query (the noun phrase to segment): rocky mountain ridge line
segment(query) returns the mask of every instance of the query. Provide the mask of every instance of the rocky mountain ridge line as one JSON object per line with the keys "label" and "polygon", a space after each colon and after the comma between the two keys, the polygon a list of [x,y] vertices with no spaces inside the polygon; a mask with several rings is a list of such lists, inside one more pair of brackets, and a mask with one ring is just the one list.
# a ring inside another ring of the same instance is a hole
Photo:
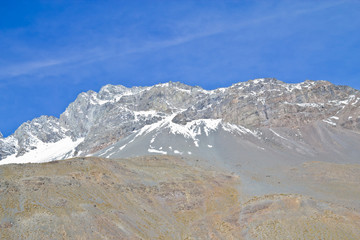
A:
{"label": "rocky mountain ridge line", "polygon": [[75,101],[71,103],[59,119],[51,116],[42,116],[23,124],[9,137],[0,139],[0,160],[14,154],[20,156],[36,148],[38,143],[53,143],[69,137],[74,141],[83,137],[84,141],[68,156],[75,156],[81,153],[89,153],[98,151],[111,144],[148,125],[162,120],[175,112],[180,112],[171,120],[175,123],[184,125],[188,122],[198,119],[221,119],[226,122],[252,129],[275,127],[284,127],[297,128],[316,121],[322,121],[333,126],[358,131],[360,130],[360,92],[347,86],[337,86],[325,81],[307,81],[296,84],[288,84],[273,78],[263,78],[238,83],[226,88],[220,88],[213,90],[205,90],[200,87],[193,87],[180,83],[169,82],[148,87],[139,87],[127,88],[123,86],[105,85],[98,93],[91,91],[79,94]]}

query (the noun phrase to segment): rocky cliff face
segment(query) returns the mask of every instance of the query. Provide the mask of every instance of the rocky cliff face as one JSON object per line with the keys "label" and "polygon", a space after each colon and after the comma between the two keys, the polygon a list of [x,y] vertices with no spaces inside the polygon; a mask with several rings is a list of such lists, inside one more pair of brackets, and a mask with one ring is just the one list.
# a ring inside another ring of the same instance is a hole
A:
{"label": "rocky cliff face", "polygon": [[[249,127],[298,127],[318,120],[322,120],[336,115],[341,116],[345,113],[344,108],[358,108],[360,97],[359,92],[348,87],[342,86],[337,86],[325,81],[308,81],[298,84],[286,84],[275,79],[260,79],[236,84],[229,88],[216,90],[214,94],[209,94],[198,102],[192,107],[181,113],[175,120],[181,122],[192,119],[203,118],[221,118],[228,122]],[[346,125],[348,119],[342,118],[341,124]],[[358,130],[360,125],[354,125]]]}
{"label": "rocky cliff face", "polygon": [[70,154],[74,156],[94,153],[126,137],[145,126],[158,122],[175,113],[172,121],[177,124],[182,125],[197,119],[221,119],[225,122],[254,129],[277,127],[297,128],[318,121],[323,121],[334,127],[348,129],[356,131],[360,131],[360,91],[344,86],[337,86],[325,81],[307,81],[297,84],[287,84],[272,78],[266,78],[237,83],[227,88],[222,88],[209,91],[199,88],[171,82],[150,87],[130,87],[106,85],[97,93],[93,91],[81,93],[59,118],[43,116],[25,123],[11,136],[0,140],[0,160],[12,155],[21,156],[37,147],[39,143],[53,143],[66,138],[70,138],[74,141],[84,139],[80,145]]}

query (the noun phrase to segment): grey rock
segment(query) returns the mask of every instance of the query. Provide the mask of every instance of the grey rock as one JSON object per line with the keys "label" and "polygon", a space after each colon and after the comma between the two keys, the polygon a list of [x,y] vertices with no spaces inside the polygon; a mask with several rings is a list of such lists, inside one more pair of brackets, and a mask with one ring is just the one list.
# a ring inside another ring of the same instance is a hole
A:
{"label": "grey rock", "polygon": [[50,116],[42,116],[36,119],[24,123],[17,129],[13,135],[18,141],[17,155],[21,156],[28,151],[36,148],[36,144],[40,141],[44,143],[53,143],[58,141],[70,134],[69,130],[61,128],[61,127],[57,118]]}

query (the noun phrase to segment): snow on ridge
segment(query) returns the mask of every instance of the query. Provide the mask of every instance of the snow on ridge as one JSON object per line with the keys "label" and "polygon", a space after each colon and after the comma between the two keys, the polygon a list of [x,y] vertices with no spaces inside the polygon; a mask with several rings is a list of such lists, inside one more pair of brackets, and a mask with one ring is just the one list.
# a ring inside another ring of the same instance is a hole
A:
{"label": "snow on ridge", "polygon": [[[128,88],[127,91],[126,91],[121,94],[116,95],[115,100],[116,101],[120,100],[121,97],[125,96],[129,96],[139,94],[150,89],[152,87],[131,87],[133,88]],[[119,99],[116,98],[119,97]]]}
{"label": "snow on ridge", "polygon": [[300,90],[302,89],[302,85],[298,83],[299,84],[287,84],[283,87],[285,87],[287,91],[292,92],[295,90]]}
{"label": "snow on ridge", "polygon": [[233,124],[229,123],[225,123],[220,119],[199,119],[188,122],[184,125],[178,124],[171,121],[178,113],[175,113],[153,124],[144,126],[143,128],[139,130],[135,137],[135,138],[139,136],[144,135],[153,131],[159,131],[162,129],[168,129],[171,134],[184,136],[186,138],[194,140],[196,146],[198,142],[197,136],[201,135],[203,131],[207,137],[211,132],[215,131],[221,127],[225,131],[235,134],[247,134],[252,135],[259,138],[257,131],[253,131],[247,128]]}
{"label": "snow on ridge", "polygon": [[117,92],[123,92],[129,89],[129,88],[126,87],[122,85],[116,85],[108,84],[102,87],[101,88],[99,92],[100,93],[105,93],[103,92],[110,93],[110,88],[114,89]]}
{"label": "snow on ridge", "polygon": [[204,131],[207,137],[211,131],[215,131],[218,128],[222,121],[221,119],[197,119],[199,120],[194,120],[190,122],[188,122],[185,126],[187,129],[194,130],[195,137],[196,136],[201,134],[201,130],[200,126],[202,126],[204,127]]}
{"label": "snow on ridge", "polygon": [[160,113],[154,110],[142,111],[134,111],[128,110],[133,113],[135,118],[134,121],[138,121],[139,119],[139,118],[143,117],[148,118],[157,117],[161,116],[159,115]]}
{"label": "snow on ridge", "polygon": [[170,85],[170,83],[168,82],[164,83],[160,83],[153,86],[160,87],[169,87]]}
{"label": "snow on ridge", "polygon": [[310,88],[320,81],[313,81],[307,80],[303,82],[299,83],[286,83],[280,80],[274,79],[276,78],[258,78],[260,79],[256,79],[250,80],[246,82],[242,82],[236,83],[230,86],[229,88],[234,88],[242,90],[246,88],[251,87],[254,85],[262,84],[263,85],[268,85],[270,84],[274,86],[272,87],[267,87],[262,90],[251,91],[249,94],[253,96],[261,95],[265,92],[281,92],[285,91],[292,92],[296,90],[301,90]]}
{"label": "snow on ridge", "polygon": [[248,134],[253,136],[257,138],[261,138],[259,136],[259,132],[251,130],[242,126],[229,123],[226,123],[222,125],[222,126],[224,130],[233,133],[244,134]]}
{"label": "snow on ridge", "polygon": [[347,105],[351,103],[352,103],[353,106],[357,105],[356,104],[360,99],[360,98],[358,98],[354,95],[350,95],[347,99],[341,100],[333,100],[329,101],[329,103],[334,104],[339,106],[340,105]]}
{"label": "snow on ridge", "polygon": [[139,94],[145,91],[150,89],[152,87],[136,87],[128,88],[124,86],[120,85],[114,85],[108,84],[101,88],[99,92],[90,91],[86,93],[82,93],[80,94],[87,95],[88,95],[90,104],[95,105],[103,105],[107,103],[115,102],[119,101],[122,97],[127,96],[129,96]]}
{"label": "snow on ridge", "polygon": [[263,78],[258,78],[260,79],[255,79],[251,81],[256,84],[264,82],[265,79]]}
{"label": "snow on ridge", "polygon": [[81,138],[75,141],[72,141],[71,137],[67,137],[54,143],[44,143],[40,141],[36,143],[37,148],[30,151],[26,153],[22,156],[16,157],[16,154],[11,155],[4,159],[0,161],[0,165],[13,163],[17,164],[30,163],[36,163],[49,162],[55,160],[60,160],[65,158],[72,157],[75,147],[79,145],[85,138]]}
{"label": "snow on ridge", "polygon": [[[254,84],[260,84],[260,83],[264,84],[273,83],[286,89],[286,90],[291,92],[295,90],[300,90],[304,88],[309,88],[317,84],[317,82],[327,82],[323,80],[314,81],[312,80],[307,80],[303,82],[297,83],[286,83],[281,81],[274,78],[255,78],[257,79],[252,79],[247,81],[235,83],[228,87],[223,87],[210,90],[206,90],[201,88],[197,90],[200,91],[206,94],[212,94],[220,92],[223,93],[229,89],[234,88],[242,89],[246,87],[248,87]],[[188,89],[184,89],[175,85],[177,84],[172,82],[167,82],[165,83],[160,83],[153,86],[151,87],[173,87],[178,90],[190,93],[192,91]]]}
{"label": "snow on ridge", "polygon": [[191,90],[179,88],[180,87],[176,87],[174,88],[178,91],[185,92],[189,94],[191,93]]}
{"label": "snow on ridge", "polygon": [[15,138],[14,135],[11,135],[5,138],[1,138],[0,141],[4,143],[4,144],[11,145],[17,147],[18,147],[18,139]]}
{"label": "snow on ridge", "polygon": [[109,100],[103,100],[96,98],[97,99],[91,98],[90,99],[90,104],[95,105],[103,105],[112,101]]}
{"label": "snow on ridge", "polygon": [[[183,84],[178,82],[167,82],[165,83],[160,83],[153,86],[154,87],[170,88],[170,87],[176,90],[177,91],[185,92],[189,94],[191,93],[191,89],[187,89],[182,88],[181,86],[179,87],[180,86],[178,85],[187,86]],[[204,89],[198,89],[202,91]],[[197,88],[192,88],[192,89],[196,89]]]}

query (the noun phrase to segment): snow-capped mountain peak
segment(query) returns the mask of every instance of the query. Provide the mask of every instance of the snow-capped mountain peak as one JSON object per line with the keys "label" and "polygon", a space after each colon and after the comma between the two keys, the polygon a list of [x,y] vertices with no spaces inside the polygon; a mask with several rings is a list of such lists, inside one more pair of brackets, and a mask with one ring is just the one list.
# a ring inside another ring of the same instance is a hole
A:
{"label": "snow-capped mountain peak", "polygon": [[[147,87],[135,87],[129,88],[119,85],[106,85],[98,92],[90,91],[80,94],[75,101],[71,103],[59,119],[54,117],[44,116],[22,124],[13,135],[6,138],[0,138],[0,158],[3,162],[10,157],[18,158],[43,147],[70,139],[76,145],[66,144],[73,147],[72,156],[93,154],[114,144],[119,141],[135,134],[144,134],[149,132],[168,131],[169,134],[182,136],[186,139],[198,140],[201,135],[207,137],[213,132],[222,131],[235,135],[245,134],[266,142],[266,129],[277,128],[297,129],[320,122],[329,127],[358,132],[360,128],[360,94],[357,90],[344,86],[337,86],[326,81],[312,81],[308,80],[302,83],[288,84],[273,78],[261,78],[238,83],[226,88],[221,88],[213,90],[205,90],[199,87],[194,87],[177,82],[163,83]],[[71,155],[63,154],[57,158],[69,157]]]}

